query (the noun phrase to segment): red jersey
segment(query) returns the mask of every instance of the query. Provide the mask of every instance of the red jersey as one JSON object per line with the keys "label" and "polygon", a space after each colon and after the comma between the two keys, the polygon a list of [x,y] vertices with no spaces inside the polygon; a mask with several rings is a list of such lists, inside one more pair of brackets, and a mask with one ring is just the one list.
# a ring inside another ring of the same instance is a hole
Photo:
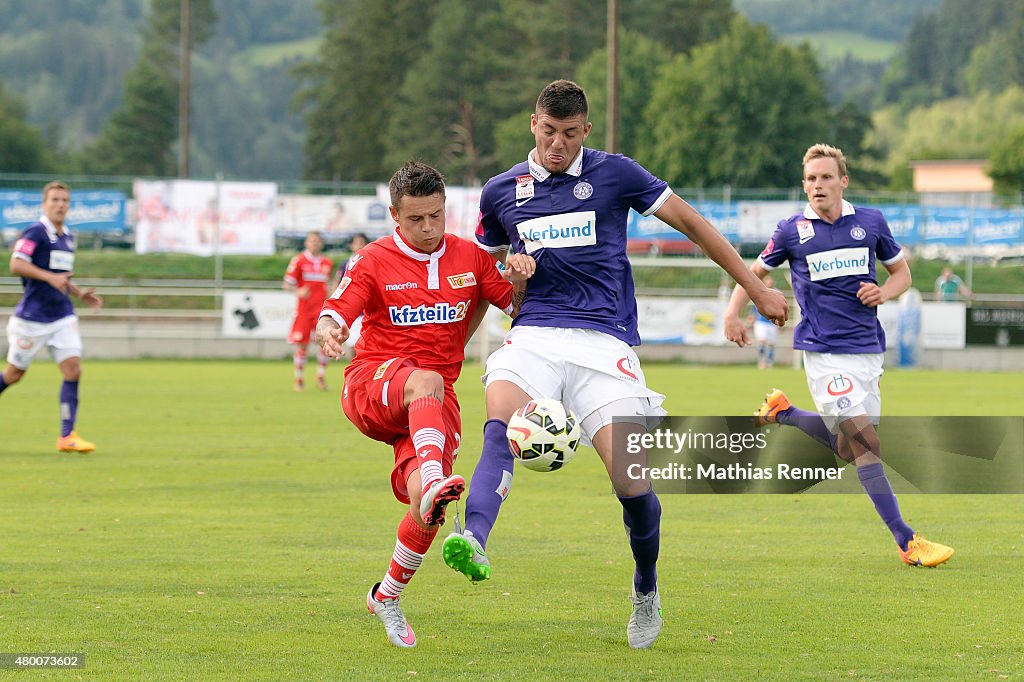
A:
{"label": "red jersey", "polygon": [[292,258],[284,276],[284,281],[299,288],[305,286],[309,288],[309,295],[305,298],[298,299],[297,308],[297,317],[316,316],[327,296],[327,284],[333,268],[333,264],[331,260],[323,256],[314,256],[308,249]]}
{"label": "red jersey", "polygon": [[345,276],[334,293],[325,302],[321,316],[327,315],[350,326],[363,313],[362,331],[356,346],[356,364],[369,363],[380,364],[396,357],[414,358],[420,368],[437,371],[448,384],[453,384],[460,374],[470,321],[481,298],[508,313],[511,309],[513,287],[501,276],[492,257],[471,242],[452,234],[445,234],[442,246],[430,255],[411,247],[401,236],[399,227],[394,234],[369,244],[350,260]]}

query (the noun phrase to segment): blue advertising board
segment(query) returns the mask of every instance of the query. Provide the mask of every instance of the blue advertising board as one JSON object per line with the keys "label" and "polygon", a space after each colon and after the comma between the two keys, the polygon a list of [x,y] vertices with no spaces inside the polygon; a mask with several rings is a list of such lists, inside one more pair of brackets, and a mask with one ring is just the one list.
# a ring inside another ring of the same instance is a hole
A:
{"label": "blue advertising board", "polygon": [[[88,191],[74,190],[71,197],[71,205],[66,221],[74,232],[90,232],[123,234],[127,232],[126,217],[126,195],[118,191]],[[21,230],[38,221],[42,214],[42,200],[41,193],[37,191],[0,190],[0,228]]]}

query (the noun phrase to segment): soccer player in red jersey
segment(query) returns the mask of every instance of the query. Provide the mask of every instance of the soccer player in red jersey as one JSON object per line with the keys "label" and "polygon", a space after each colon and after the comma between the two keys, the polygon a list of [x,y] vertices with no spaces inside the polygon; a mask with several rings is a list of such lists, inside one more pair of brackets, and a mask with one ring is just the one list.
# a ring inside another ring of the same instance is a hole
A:
{"label": "soccer player in red jersey", "polygon": [[341,403],[347,418],[367,437],[393,445],[395,457],[391,480],[394,497],[410,507],[399,525],[393,558],[383,579],[367,594],[367,608],[383,621],[390,642],[399,647],[413,647],[417,641],[399,606],[399,597],[420,565],[444,519],[446,504],[460,498],[466,484],[462,476],[451,474],[461,435],[461,419],[454,383],[461,372],[465,343],[489,303],[509,313],[515,313],[513,284],[523,283],[534,271],[534,259],[521,253],[510,259],[503,273],[496,268],[493,258],[471,242],[445,232],[445,178],[434,168],[412,160],[395,173],[389,184],[392,217],[398,224],[394,234],[367,245],[351,262],[336,290],[325,303],[317,326],[317,339],[326,356],[342,358],[351,323],[363,313],[362,333],[356,345],[356,358],[346,369]]}
{"label": "soccer player in red jersey", "polygon": [[[305,251],[292,258],[284,276],[283,289],[297,293],[297,305],[288,341],[295,346],[293,360],[295,371],[295,391],[302,391],[304,387],[304,373],[308,346],[317,322],[318,315],[327,296],[328,283],[333,269],[333,262],[323,255],[324,242],[321,233],[309,232],[305,240]],[[327,390],[326,373],[328,358],[321,351],[318,355],[317,386],[321,390]]]}

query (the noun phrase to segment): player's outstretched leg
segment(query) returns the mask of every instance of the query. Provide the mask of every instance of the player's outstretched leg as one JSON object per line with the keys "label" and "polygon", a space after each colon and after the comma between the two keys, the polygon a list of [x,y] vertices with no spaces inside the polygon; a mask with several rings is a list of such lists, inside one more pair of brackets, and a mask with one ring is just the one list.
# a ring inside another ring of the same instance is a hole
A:
{"label": "player's outstretched leg", "polygon": [[778,389],[773,389],[766,397],[761,406],[754,414],[756,426],[760,428],[772,423],[796,427],[838,454],[836,435],[831,433],[820,415],[815,412],[806,411],[792,405],[785,393]]}
{"label": "player's outstretched leg", "polygon": [[631,598],[634,608],[627,627],[627,639],[631,648],[646,648],[652,645],[660,633],[662,622],[660,598],[657,586],[657,563],[660,547],[660,530],[661,504],[652,488],[640,495],[628,497],[618,496],[623,508],[623,518],[636,567],[634,575]]}
{"label": "player's outstretched leg", "polygon": [[491,568],[484,548],[498,515],[502,504],[509,494],[512,485],[514,460],[509,448],[506,434],[507,424],[499,419],[490,419],[484,425],[484,442],[480,460],[474,471],[467,500],[465,531],[452,533],[444,542],[443,555],[447,565],[475,581],[485,580],[491,575]]}

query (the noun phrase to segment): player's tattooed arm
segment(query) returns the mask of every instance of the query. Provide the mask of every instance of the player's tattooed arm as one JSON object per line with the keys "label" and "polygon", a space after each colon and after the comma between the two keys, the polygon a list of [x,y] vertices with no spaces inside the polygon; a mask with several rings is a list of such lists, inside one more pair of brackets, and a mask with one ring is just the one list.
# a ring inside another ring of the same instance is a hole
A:
{"label": "player's tattooed arm", "polygon": [[510,315],[513,319],[517,316],[524,301],[526,293],[526,282],[513,284],[512,308]]}
{"label": "player's tattooed arm", "polygon": [[344,343],[350,335],[349,327],[344,323],[340,324],[332,318],[325,315],[318,320],[316,331],[316,340],[325,355],[336,360],[345,357],[345,350]]}

